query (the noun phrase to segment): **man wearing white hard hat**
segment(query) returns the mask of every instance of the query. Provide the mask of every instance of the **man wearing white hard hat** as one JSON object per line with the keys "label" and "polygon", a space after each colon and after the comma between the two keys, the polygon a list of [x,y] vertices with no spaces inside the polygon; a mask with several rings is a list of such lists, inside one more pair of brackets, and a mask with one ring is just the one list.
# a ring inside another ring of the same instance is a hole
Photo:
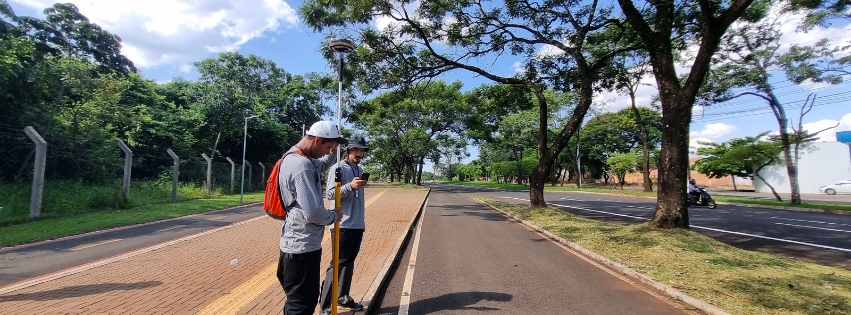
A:
{"label": "man wearing white hard hat", "polygon": [[286,153],[281,163],[278,180],[283,203],[288,210],[280,239],[280,255],[277,276],[287,296],[287,300],[283,311],[283,315],[314,314],[320,292],[320,271],[321,245],[325,226],[333,224],[342,218],[342,208],[330,210],[324,207],[320,175],[334,162],[331,149],[340,144],[348,144],[347,140],[341,136],[336,124],[329,121],[320,121],[313,124],[302,139]]}

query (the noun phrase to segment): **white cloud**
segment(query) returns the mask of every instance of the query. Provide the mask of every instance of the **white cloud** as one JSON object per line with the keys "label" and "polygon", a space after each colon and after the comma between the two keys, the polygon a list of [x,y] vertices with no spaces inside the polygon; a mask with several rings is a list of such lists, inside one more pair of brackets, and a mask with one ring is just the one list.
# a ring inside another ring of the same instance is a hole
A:
{"label": "white cloud", "polygon": [[[835,133],[841,131],[847,131],[851,130],[851,113],[842,116],[839,121],[836,120],[824,119],[814,122],[802,124],[803,129],[811,133],[823,130],[819,135],[818,142],[832,142],[837,141]],[[833,126],[837,126],[836,128],[825,130],[825,129]]]}
{"label": "white cloud", "polygon": [[705,147],[706,146],[699,143],[704,142],[716,142],[711,139],[707,138],[696,138],[692,137],[691,139],[690,137],[689,150],[690,154],[696,155],[699,148]]}
{"label": "white cloud", "polygon": [[697,149],[704,146],[698,142],[718,142],[722,138],[733,134],[739,129],[735,126],[722,123],[712,123],[704,126],[703,130],[690,132],[690,138],[689,149],[692,154],[696,154]]}
{"label": "white cloud", "polygon": [[[82,14],[108,31],[122,38],[123,53],[134,62],[137,67],[144,68],[167,64],[183,63],[197,60],[212,52],[232,51],[253,38],[261,37],[264,32],[276,30],[283,24],[289,27],[296,27],[298,23],[296,12],[286,2],[278,0],[89,0],[66,0],[77,6]],[[15,2],[34,8],[39,11],[53,5],[54,0],[11,0]]]}
{"label": "white cloud", "polygon": [[739,129],[735,126],[723,123],[719,122],[720,123],[713,123],[705,125],[703,130],[699,131],[693,131],[689,133],[692,138],[704,138],[717,139],[734,133]]}
{"label": "white cloud", "polygon": [[515,73],[519,74],[523,74],[525,73],[525,69],[523,63],[519,61],[515,61],[512,66]]}
{"label": "white cloud", "polygon": [[558,57],[565,54],[564,50],[561,49],[556,46],[548,44],[544,44],[536,54],[536,57],[539,58]]}
{"label": "white cloud", "polygon": [[189,73],[192,69],[192,65],[187,64],[183,64],[179,66],[179,72],[184,73]]}

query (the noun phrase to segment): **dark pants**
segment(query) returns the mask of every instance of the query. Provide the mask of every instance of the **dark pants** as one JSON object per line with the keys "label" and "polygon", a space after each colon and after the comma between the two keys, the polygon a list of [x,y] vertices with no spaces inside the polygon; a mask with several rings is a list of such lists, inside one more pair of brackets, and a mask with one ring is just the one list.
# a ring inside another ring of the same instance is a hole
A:
{"label": "dark pants", "polygon": [[[363,236],[364,230],[360,229],[340,229],[340,236],[339,268],[338,283],[338,296],[337,301],[340,303],[346,303],[353,299],[349,295],[352,279],[355,260],[358,254]],[[320,301],[321,309],[327,309],[331,308],[331,299],[327,298],[331,295],[331,288],[333,273],[333,259],[326,272],[326,276],[322,286],[322,292]],[[334,234],[332,230],[331,236],[333,241]]]}
{"label": "dark pants", "polygon": [[699,191],[694,191],[696,192],[689,192],[688,194],[692,197],[695,202],[699,202],[702,195],[703,194]]}
{"label": "dark pants", "polygon": [[282,286],[287,298],[283,312],[284,315],[312,315],[316,307],[319,295],[319,278],[320,270],[321,250],[314,251],[301,254],[289,254],[282,252],[279,259],[279,265],[277,271],[277,277]]}

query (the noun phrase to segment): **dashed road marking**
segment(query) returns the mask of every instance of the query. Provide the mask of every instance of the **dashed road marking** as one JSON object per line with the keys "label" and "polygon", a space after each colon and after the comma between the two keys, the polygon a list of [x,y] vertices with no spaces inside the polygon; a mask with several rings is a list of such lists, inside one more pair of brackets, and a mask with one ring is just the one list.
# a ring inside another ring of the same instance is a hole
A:
{"label": "dashed road marking", "polygon": [[89,248],[97,246],[111,243],[123,240],[121,239],[110,239],[112,240],[107,240],[103,241],[75,247],[71,248],[70,251],[75,251]]}
{"label": "dashed road marking", "polygon": [[171,230],[180,228],[185,226],[187,225],[180,225],[176,226],[168,228],[158,230],[155,232],[162,232]]}

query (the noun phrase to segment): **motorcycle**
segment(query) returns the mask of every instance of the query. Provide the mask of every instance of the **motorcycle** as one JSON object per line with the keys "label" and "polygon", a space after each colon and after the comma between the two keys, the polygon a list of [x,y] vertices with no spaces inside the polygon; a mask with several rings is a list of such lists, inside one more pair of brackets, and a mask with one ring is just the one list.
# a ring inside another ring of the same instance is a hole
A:
{"label": "motorcycle", "polygon": [[697,197],[687,193],[688,203],[689,206],[704,206],[708,208],[708,209],[712,209],[716,208],[717,204],[706,191],[703,187],[698,187],[701,194],[698,200]]}

